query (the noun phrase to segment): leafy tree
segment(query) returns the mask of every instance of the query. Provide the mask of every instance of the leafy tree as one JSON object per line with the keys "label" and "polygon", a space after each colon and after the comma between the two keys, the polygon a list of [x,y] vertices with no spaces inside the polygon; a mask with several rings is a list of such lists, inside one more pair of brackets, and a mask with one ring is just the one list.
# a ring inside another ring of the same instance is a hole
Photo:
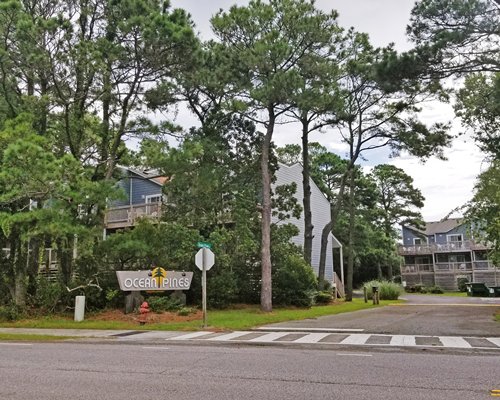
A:
{"label": "leafy tree", "polygon": [[462,122],[472,129],[478,146],[490,157],[500,159],[500,73],[498,73],[488,75],[484,74],[473,74],[468,76],[465,80],[464,87],[458,91],[457,100],[455,107],[456,114],[462,118]]}
{"label": "leafy tree", "polygon": [[[10,245],[10,253],[8,279],[12,280],[10,286],[13,299],[21,307],[25,305],[28,271],[31,278],[38,273],[38,247],[32,247],[34,243],[44,244],[46,239],[53,241],[58,245],[60,253],[69,257],[61,257],[61,266],[64,283],[68,284],[72,274],[68,251],[74,244],[75,235],[83,239],[94,234],[92,229],[99,220],[99,216],[95,211],[103,208],[107,197],[112,197],[112,186],[91,180],[91,171],[82,167],[78,161],[68,154],[58,157],[52,153],[50,141],[32,131],[33,118],[22,113],[17,119],[7,122],[5,128],[0,134],[0,226]],[[32,250],[30,259],[29,248]]]}
{"label": "leafy tree", "polygon": [[[346,78],[340,82],[345,93],[344,108],[339,112],[340,118],[338,126],[342,139],[349,147],[349,158],[347,168],[340,180],[338,202],[342,198],[346,187],[350,188],[350,196],[353,197],[354,176],[351,172],[359,158],[368,151],[388,146],[395,156],[404,150],[421,158],[433,155],[443,158],[442,147],[448,145],[451,138],[447,133],[447,125],[438,123],[428,127],[418,119],[419,105],[430,97],[426,93],[431,87],[423,88],[418,81],[410,79],[388,82],[380,72],[387,53],[393,49],[374,49],[370,44],[367,36],[350,31],[349,35],[350,47],[350,55],[346,64]],[[325,264],[328,235],[334,226],[340,207],[335,205],[331,221],[323,228],[320,267]],[[349,299],[352,292],[352,268],[347,269],[347,290]]]}
{"label": "leafy tree", "polygon": [[497,266],[500,265],[500,166],[500,162],[496,158],[487,170],[480,175],[474,189],[474,196],[469,204],[465,215],[471,224],[477,236],[492,245],[492,249],[491,258]]}
{"label": "leafy tree", "polygon": [[[391,165],[386,164],[384,165],[377,165],[372,171],[371,176],[376,185],[377,199],[380,210],[380,216],[384,230],[385,236],[389,239],[395,239],[397,235],[394,229],[394,225],[403,223],[415,226],[423,225],[422,217],[418,209],[423,207],[424,201],[421,191],[413,186],[413,179],[401,169]],[[392,280],[392,265],[388,264],[387,278]]]}
{"label": "leafy tree", "polygon": [[407,31],[410,38],[417,46],[414,51],[427,65],[423,68],[425,74],[440,78],[478,72],[496,72],[500,71],[499,40],[500,29],[498,22],[500,18],[500,7],[498,3],[492,0],[421,0],[415,4]]}
{"label": "leafy tree", "polygon": [[320,28],[324,20],[323,14],[316,10],[313,3],[302,0],[271,0],[268,4],[258,0],[253,0],[245,7],[234,6],[227,12],[220,12],[211,20],[213,31],[219,39],[232,65],[237,66],[230,80],[233,86],[239,89],[233,105],[247,117],[266,128],[261,147],[262,199],[261,265],[262,273],[261,308],[265,311],[272,311],[271,230],[271,172],[269,166],[271,144],[275,126],[286,113],[292,109],[294,96],[303,85],[299,70],[301,62],[306,62],[318,47],[323,48],[324,43],[323,34]]}

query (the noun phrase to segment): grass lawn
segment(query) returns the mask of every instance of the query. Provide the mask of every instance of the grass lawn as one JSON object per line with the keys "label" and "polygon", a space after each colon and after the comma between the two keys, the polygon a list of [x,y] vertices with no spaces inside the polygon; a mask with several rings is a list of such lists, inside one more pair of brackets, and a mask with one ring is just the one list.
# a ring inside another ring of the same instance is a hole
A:
{"label": "grass lawn", "polygon": [[[299,320],[354,311],[397,303],[402,301],[381,301],[379,306],[374,306],[370,302],[364,303],[363,299],[355,299],[351,302],[338,301],[330,305],[316,306],[307,309],[293,308],[277,308],[271,313],[262,313],[258,306],[243,306],[238,308],[226,310],[209,310],[207,314],[207,321],[210,328],[218,330],[236,330],[247,329],[267,324],[293,320]],[[94,329],[145,330],[197,330],[201,328],[202,320],[196,320],[185,322],[147,324],[143,326],[130,322],[114,321],[92,320],[92,315],[88,315],[86,320],[81,322],[75,322],[69,317],[65,318],[60,316],[47,317],[0,323],[0,327],[29,328],[42,328],[53,329],[57,328],[76,329]]]}
{"label": "grass lawn", "polygon": [[402,293],[403,298],[405,294],[415,295],[430,296],[441,296],[460,297],[467,297],[467,292],[448,291],[446,292],[441,294],[427,293]]}
{"label": "grass lawn", "polygon": [[0,333],[0,341],[27,341],[31,342],[38,341],[58,341],[62,340],[75,339],[76,337],[69,336],[47,335],[30,334],[16,333]]}

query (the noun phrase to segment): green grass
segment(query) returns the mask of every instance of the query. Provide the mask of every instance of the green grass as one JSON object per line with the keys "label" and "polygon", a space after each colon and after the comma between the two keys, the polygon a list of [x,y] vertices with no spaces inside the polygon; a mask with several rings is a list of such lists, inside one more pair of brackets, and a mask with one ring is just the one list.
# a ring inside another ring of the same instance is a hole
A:
{"label": "green grass", "polygon": [[74,339],[78,337],[69,336],[47,335],[29,334],[19,333],[0,333],[0,341],[31,341],[29,342],[36,341],[58,341],[63,340]]}
{"label": "green grass", "polygon": [[[363,299],[353,299],[352,303],[340,301],[329,305],[315,306],[309,309],[291,308],[277,308],[271,313],[261,312],[258,306],[245,306],[237,309],[221,310],[209,310],[207,314],[207,321],[210,328],[221,330],[237,330],[246,329],[272,323],[312,318],[378,307],[391,304],[396,304],[401,301],[381,301],[379,306],[373,306],[370,302],[364,303]],[[148,330],[196,330],[201,328],[202,320],[176,323],[164,323],[148,324],[141,326],[135,323],[112,321],[92,320],[90,315],[87,320],[80,322],[75,322],[69,319],[48,317],[0,323],[2,327],[26,328],[67,329],[91,329]]]}
{"label": "green grass", "polygon": [[467,292],[460,292],[452,291],[448,291],[446,292],[441,294],[427,293],[402,293],[403,298],[405,294],[415,295],[430,296],[435,296],[462,297],[467,297]]}

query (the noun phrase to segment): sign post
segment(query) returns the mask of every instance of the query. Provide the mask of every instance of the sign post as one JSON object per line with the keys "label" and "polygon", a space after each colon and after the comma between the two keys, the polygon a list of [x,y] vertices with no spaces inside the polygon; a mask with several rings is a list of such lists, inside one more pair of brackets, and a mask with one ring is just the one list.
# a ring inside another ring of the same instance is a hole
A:
{"label": "sign post", "polygon": [[202,271],[202,298],[203,320],[203,328],[207,327],[207,309],[206,311],[207,303],[207,286],[206,271],[210,269],[214,265],[215,259],[214,253],[210,249],[208,246],[200,248],[196,254],[195,259],[195,263],[198,268]]}

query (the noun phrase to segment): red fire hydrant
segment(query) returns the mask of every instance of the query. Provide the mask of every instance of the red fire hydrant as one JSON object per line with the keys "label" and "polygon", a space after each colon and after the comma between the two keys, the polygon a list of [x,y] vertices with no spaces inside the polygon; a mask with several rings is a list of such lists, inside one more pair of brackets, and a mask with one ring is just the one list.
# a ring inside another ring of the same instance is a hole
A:
{"label": "red fire hydrant", "polygon": [[139,311],[140,313],[138,321],[139,321],[140,325],[144,325],[147,321],[147,316],[150,311],[149,306],[150,305],[146,302],[143,302],[140,306]]}

